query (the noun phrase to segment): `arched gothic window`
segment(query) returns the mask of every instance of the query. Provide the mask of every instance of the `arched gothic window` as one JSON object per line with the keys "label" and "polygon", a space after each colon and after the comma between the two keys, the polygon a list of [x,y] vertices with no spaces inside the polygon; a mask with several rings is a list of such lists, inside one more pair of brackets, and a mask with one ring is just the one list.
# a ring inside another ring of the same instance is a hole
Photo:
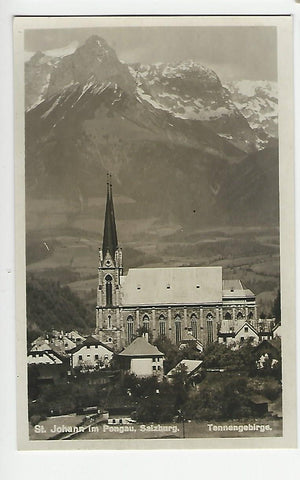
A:
{"label": "arched gothic window", "polygon": [[150,323],[148,315],[144,315],[143,318],[143,328],[144,332],[149,332],[149,323]]}
{"label": "arched gothic window", "polygon": [[112,279],[111,275],[106,275],[105,279],[106,283],[106,306],[112,306]]}
{"label": "arched gothic window", "polygon": [[161,337],[165,337],[166,333],[166,320],[164,316],[165,315],[160,315],[159,320],[159,334]]}
{"label": "arched gothic window", "polygon": [[130,344],[132,340],[133,336],[133,325],[134,327],[133,317],[131,316],[130,315],[127,319],[127,340],[128,344]]}
{"label": "arched gothic window", "polygon": [[176,315],[175,318],[175,338],[176,344],[180,343],[182,337],[181,328],[181,319],[179,315]]}
{"label": "arched gothic window", "polygon": [[253,312],[251,311],[248,315],[248,319],[251,320],[252,320],[254,316],[253,317]]}
{"label": "arched gothic window", "polygon": [[228,312],[226,312],[225,317],[226,320],[231,320],[232,318],[231,314]]}
{"label": "arched gothic window", "polygon": [[191,329],[193,337],[195,337],[197,340],[197,318],[195,314],[192,314],[191,319]]}
{"label": "arched gothic window", "polygon": [[213,342],[213,317],[211,313],[210,313],[206,316],[207,330],[207,340],[208,344]]}
{"label": "arched gothic window", "polygon": [[242,312],[238,312],[237,317],[238,321],[239,320],[243,319],[243,315]]}

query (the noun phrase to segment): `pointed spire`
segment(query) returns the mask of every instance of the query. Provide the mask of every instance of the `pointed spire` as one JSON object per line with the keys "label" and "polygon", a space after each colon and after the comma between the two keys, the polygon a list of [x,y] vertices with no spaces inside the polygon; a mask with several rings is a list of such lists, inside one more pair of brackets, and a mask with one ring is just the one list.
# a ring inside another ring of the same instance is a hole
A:
{"label": "pointed spire", "polygon": [[108,251],[113,258],[118,247],[117,234],[115,220],[112,192],[111,174],[107,173],[107,193],[106,204],[105,219],[103,240],[103,244],[102,248],[104,257]]}

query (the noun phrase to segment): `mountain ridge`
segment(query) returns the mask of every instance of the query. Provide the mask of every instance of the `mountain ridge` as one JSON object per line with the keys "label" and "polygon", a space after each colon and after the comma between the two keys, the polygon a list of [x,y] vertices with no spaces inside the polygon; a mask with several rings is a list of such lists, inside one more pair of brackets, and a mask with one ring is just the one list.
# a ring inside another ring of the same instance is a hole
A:
{"label": "mountain ridge", "polygon": [[[144,210],[146,215],[163,213],[165,221],[171,218],[189,222],[196,219],[187,212],[198,211],[202,222],[211,224],[231,217],[224,209],[233,207],[218,194],[230,187],[230,176],[243,174],[238,165],[251,165],[253,155],[257,150],[255,135],[244,116],[239,112],[231,99],[229,90],[223,86],[216,73],[194,61],[184,61],[172,66],[160,64],[154,67],[128,66],[119,60],[113,49],[101,37],[93,36],[71,54],[58,59],[54,57],[49,58],[38,51],[27,64],[27,78],[26,87],[31,92],[35,90],[36,84],[30,89],[31,78],[48,81],[47,85],[36,89],[41,101],[26,110],[26,188],[29,199],[45,195],[58,195],[83,207],[90,196],[102,195],[105,187],[104,179],[107,170],[111,170],[121,194],[125,194]],[[157,99],[171,98],[158,96],[167,91],[181,93],[183,101],[190,102],[192,95],[202,95],[195,118],[187,118],[175,112],[173,104],[157,104]],[[263,202],[263,193],[253,186],[247,194],[247,184],[244,193],[259,199]],[[188,196],[174,197],[173,191],[190,192]],[[260,164],[256,161],[257,179],[260,174]],[[267,222],[276,222],[276,213]],[[276,160],[276,150],[268,149],[274,155]],[[235,197],[235,203],[243,201]],[[32,75],[39,70],[40,76]],[[207,116],[209,110],[214,116]],[[275,160],[272,168],[277,168]]]}

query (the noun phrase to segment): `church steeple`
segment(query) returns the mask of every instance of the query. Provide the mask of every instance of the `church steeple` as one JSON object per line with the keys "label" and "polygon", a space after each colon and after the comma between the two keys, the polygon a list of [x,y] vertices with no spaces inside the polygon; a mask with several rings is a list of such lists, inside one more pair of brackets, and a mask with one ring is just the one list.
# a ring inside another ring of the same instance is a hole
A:
{"label": "church steeple", "polygon": [[112,191],[111,175],[107,173],[107,192],[106,205],[105,218],[104,229],[103,242],[102,249],[104,258],[108,251],[114,260],[116,250],[118,249],[118,244],[116,227],[113,202]]}
{"label": "church steeple", "polygon": [[122,251],[118,244],[115,218],[112,193],[111,175],[107,174],[107,186],[106,207],[104,225],[104,231],[102,249],[99,248],[98,282],[97,295],[96,318],[96,331],[109,331],[108,338],[115,332],[119,324],[119,319],[117,311],[120,304],[120,292],[121,278],[123,274],[123,266]]}

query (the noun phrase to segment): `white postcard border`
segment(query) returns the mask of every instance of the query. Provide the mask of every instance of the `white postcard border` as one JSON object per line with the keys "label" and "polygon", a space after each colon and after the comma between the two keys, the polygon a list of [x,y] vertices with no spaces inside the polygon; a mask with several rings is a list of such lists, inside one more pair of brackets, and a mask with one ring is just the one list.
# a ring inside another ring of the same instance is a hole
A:
{"label": "white postcard border", "polygon": [[[17,359],[17,392],[18,448],[25,450],[121,449],[199,448],[203,449],[236,448],[292,448],[296,446],[296,359],[295,336],[295,274],[294,225],[294,163],[293,86],[292,18],[288,16],[214,17],[200,17],[35,17],[16,17],[14,23],[15,59],[14,69],[15,89],[15,228],[16,247],[15,252],[16,276]],[[23,31],[27,28],[69,28],[89,26],[127,26],[142,25],[146,26],[155,25],[248,25],[259,25],[278,26],[278,62],[280,161],[280,207],[281,263],[282,318],[287,319],[283,329],[283,437],[273,438],[235,438],[217,439],[201,438],[197,439],[167,440],[158,439],[132,440],[117,440],[29,441],[28,436],[26,374],[25,269],[25,197],[24,164],[24,92],[20,87],[24,85],[23,50]]]}

